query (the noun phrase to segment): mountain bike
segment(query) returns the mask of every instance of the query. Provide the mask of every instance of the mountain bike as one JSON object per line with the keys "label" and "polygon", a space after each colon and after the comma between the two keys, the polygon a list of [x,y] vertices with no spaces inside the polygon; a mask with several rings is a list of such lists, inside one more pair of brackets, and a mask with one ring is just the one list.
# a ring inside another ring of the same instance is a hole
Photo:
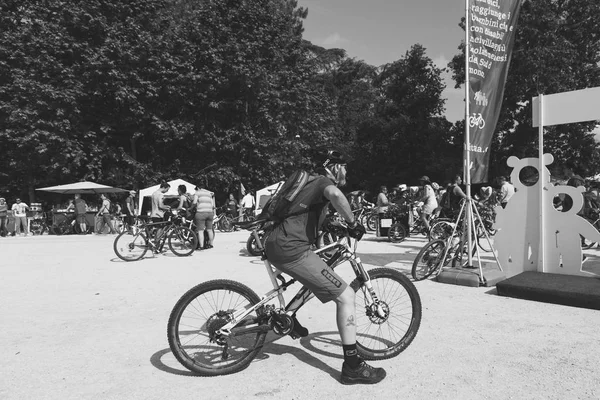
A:
{"label": "mountain bike", "polygon": [[[245,369],[257,355],[264,344],[267,333],[272,331],[281,336],[289,334],[293,331],[293,314],[315,295],[303,286],[286,306],[282,293],[295,283],[295,279],[288,280],[269,263],[263,250],[262,258],[273,287],[271,291],[260,297],[246,285],[232,280],[220,279],[199,284],[185,293],[175,305],[170,315],[167,326],[167,335],[170,348],[177,360],[186,368],[199,375],[208,376],[231,374]],[[357,347],[360,355],[367,360],[380,360],[395,357],[412,342],[420,326],[422,309],[419,294],[413,283],[400,272],[387,268],[379,268],[366,272],[356,252],[357,240],[351,239],[347,233],[330,245],[318,250],[318,254],[335,249],[333,256],[326,261],[333,268],[348,260],[356,276],[349,286],[356,292],[357,332]]]}
{"label": "mountain bike", "polygon": [[[188,228],[182,225],[182,217],[168,213],[167,215],[168,221],[154,222],[149,223],[138,217],[140,223],[138,232],[130,231],[126,231],[118,235],[115,240],[113,247],[115,252],[118,257],[125,261],[137,261],[144,257],[147,251],[151,250],[155,253],[161,253],[166,242],[170,250],[177,256],[189,256],[195,251],[198,242],[195,232]],[[155,238],[155,233],[162,228],[162,233],[160,237]]]}
{"label": "mountain bike", "polygon": [[430,230],[427,229],[421,216],[418,207],[413,204],[409,206],[413,221],[412,225],[409,227],[407,223],[408,217],[407,213],[396,214],[393,218],[394,222],[388,230],[388,238],[390,242],[397,243],[403,241],[408,237],[421,234],[430,239],[430,231],[437,222],[444,221],[451,221],[448,219],[440,219],[435,214],[431,214],[429,222]]}

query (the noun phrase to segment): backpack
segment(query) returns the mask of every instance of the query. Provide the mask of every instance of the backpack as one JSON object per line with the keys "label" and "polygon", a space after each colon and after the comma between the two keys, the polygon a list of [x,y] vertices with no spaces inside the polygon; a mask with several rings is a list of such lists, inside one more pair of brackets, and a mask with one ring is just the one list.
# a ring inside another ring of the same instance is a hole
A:
{"label": "backpack", "polygon": [[115,215],[113,214],[117,214],[118,210],[117,204],[116,203],[109,200],[109,213]]}
{"label": "backpack", "polygon": [[288,217],[305,213],[311,210],[307,207],[300,207],[293,203],[308,182],[311,175],[307,172],[302,170],[298,170],[288,177],[278,190],[267,202],[264,206],[258,218],[264,220],[272,221],[278,224],[282,222]]}

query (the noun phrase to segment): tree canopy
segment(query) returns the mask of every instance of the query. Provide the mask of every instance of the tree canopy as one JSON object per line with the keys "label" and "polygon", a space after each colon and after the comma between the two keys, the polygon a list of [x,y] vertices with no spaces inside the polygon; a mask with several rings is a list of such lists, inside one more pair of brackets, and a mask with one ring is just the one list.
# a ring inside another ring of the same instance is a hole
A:
{"label": "tree canopy", "polygon": [[[303,39],[303,21],[311,15],[294,0],[84,0],[75,3],[62,0],[0,0],[0,168],[0,193],[35,198],[34,188],[86,179],[128,188],[154,184],[178,177],[210,188],[222,198],[229,192],[237,194],[239,182],[254,190],[281,179],[296,168],[312,168],[317,164],[314,149],[335,145],[351,155],[348,190],[361,188],[372,191],[381,184],[415,183],[424,173],[440,183],[461,170],[464,121],[452,125],[444,116],[442,69],[438,68],[418,42],[396,61],[378,67],[348,56],[344,49],[325,49]],[[548,93],[599,85],[599,28],[596,23],[600,6],[591,0],[549,1],[525,1],[518,28],[518,34],[492,157],[492,175],[504,172],[503,162],[509,155],[528,156],[536,147],[535,130],[531,128],[529,99],[539,92]],[[597,147],[589,123],[548,129],[546,146],[565,167],[585,176],[600,169]],[[464,55],[458,54],[449,65],[458,86],[464,82]]]}

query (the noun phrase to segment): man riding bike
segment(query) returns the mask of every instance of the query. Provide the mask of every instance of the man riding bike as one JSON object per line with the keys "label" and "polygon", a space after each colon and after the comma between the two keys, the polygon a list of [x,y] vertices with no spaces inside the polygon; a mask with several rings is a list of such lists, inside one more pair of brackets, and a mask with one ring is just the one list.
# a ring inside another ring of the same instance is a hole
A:
{"label": "man riding bike", "polygon": [[[346,185],[346,163],[342,155],[334,150],[329,150],[319,175],[311,175],[308,181],[297,197],[295,202],[307,208],[307,212],[290,216],[276,226],[266,239],[265,248],[268,260],[278,269],[288,274],[311,290],[322,303],[333,300],[336,304],[336,320],[342,343],[344,355],[341,377],[342,384],[368,384],[380,382],[386,375],[384,368],[375,368],[367,364],[357,356],[356,337],[355,293],[341,277],[316,254],[311,249],[311,245],[316,241],[319,229],[323,223],[330,202],[347,223],[350,236],[360,238],[366,231],[355,219],[345,195],[337,188]],[[293,337],[303,337],[308,335],[308,330],[301,325],[293,315],[294,324]]]}

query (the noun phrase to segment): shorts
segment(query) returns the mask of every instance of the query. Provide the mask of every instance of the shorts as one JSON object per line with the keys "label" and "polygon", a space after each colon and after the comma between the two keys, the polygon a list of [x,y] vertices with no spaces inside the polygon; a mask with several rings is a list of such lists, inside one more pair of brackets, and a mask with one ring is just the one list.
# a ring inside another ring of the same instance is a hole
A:
{"label": "shorts", "polygon": [[74,218],[76,218],[76,222],[80,224],[86,223],[86,215],[84,214],[79,214]]}
{"label": "shorts", "polygon": [[339,297],[348,286],[346,282],[314,252],[308,250],[297,259],[289,262],[279,263],[271,263],[278,269],[291,276],[310,290],[322,303],[326,303]]}
{"label": "shorts", "polygon": [[212,212],[196,212],[194,221],[198,231],[203,230],[211,230],[213,229],[213,225],[214,213]]}

